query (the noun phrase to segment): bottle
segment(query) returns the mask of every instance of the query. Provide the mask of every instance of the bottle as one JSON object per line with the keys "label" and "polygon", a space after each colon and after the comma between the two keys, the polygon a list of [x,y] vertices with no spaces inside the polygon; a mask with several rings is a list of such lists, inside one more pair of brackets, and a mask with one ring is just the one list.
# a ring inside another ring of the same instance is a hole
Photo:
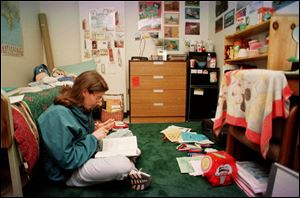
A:
{"label": "bottle", "polygon": [[211,55],[212,54],[208,53],[207,58],[207,67],[210,68],[211,66],[210,65],[211,59]]}
{"label": "bottle", "polygon": [[232,59],[234,58],[234,53],[233,48],[234,47],[230,46],[229,58]]}
{"label": "bottle", "polygon": [[207,46],[207,51],[209,52],[213,52],[214,51],[214,47],[213,43],[211,39],[208,39]]}

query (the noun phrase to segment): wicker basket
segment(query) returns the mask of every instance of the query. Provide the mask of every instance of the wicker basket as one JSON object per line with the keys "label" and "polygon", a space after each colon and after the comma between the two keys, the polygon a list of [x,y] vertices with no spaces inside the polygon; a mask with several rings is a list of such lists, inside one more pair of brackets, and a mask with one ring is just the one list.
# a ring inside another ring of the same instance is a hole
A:
{"label": "wicker basket", "polygon": [[[119,100],[120,106],[120,110],[114,111],[109,111],[108,109],[102,108],[101,111],[101,122],[104,122],[108,120],[109,119],[113,119],[117,121],[123,121],[124,117],[124,98],[123,94],[106,94],[103,96],[104,102],[106,102],[111,99],[115,100]],[[106,108],[108,108],[107,105]]]}

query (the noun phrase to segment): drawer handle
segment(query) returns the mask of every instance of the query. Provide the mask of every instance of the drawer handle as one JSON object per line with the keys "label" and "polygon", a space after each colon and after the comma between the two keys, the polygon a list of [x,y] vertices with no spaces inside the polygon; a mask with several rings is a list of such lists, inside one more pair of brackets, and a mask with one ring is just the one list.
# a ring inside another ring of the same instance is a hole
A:
{"label": "drawer handle", "polygon": [[153,106],[163,106],[165,104],[163,103],[153,103]]}
{"label": "drawer handle", "polygon": [[153,93],[163,93],[165,91],[162,89],[153,89]]}
{"label": "drawer handle", "polygon": [[162,75],[155,75],[154,74],[153,79],[164,79],[164,76]]}

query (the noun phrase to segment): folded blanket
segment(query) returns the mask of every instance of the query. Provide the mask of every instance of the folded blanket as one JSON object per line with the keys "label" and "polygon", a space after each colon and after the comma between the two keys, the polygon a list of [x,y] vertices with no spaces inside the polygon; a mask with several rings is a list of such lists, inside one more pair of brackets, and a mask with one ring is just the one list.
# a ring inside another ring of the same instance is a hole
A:
{"label": "folded blanket", "polygon": [[214,132],[217,137],[221,130],[222,126],[226,123],[236,126],[246,127],[246,137],[252,142],[260,145],[261,153],[265,159],[268,151],[269,142],[272,136],[272,119],[278,117],[283,117],[287,118],[289,113],[289,97],[293,94],[282,71],[267,70],[261,69],[252,69],[248,70],[237,70],[225,73],[221,83],[217,109],[214,124]]}

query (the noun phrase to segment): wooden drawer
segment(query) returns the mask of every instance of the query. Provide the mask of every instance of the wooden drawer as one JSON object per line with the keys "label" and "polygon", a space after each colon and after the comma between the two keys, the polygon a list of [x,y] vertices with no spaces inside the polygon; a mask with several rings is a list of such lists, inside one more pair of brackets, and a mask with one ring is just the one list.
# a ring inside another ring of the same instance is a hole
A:
{"label": "wooden drawer", "polygon": [[185,106],[186,101],[186,97],[185,90],[167,90],[163,93],[154,93],[150,90],[135,90],[137,91],[132,91],[131,96],[131,116],[185,116],[186,104]]}
{"label": "wooden drawer", "polygon": [[131,90],[131,98],[130,103],[131,101],[131,106],[133,106],[137,104],[149,104],[153,105],[155,103],[164,103],[164,105],[168,105],[173,104],[178,105],[187,103],[186,102],[186,91],[184,90],[164,90],[164,92],[155,92],[152,90]]}
{"label": "wooden drawer", "polygon": [[185,108],[186,108],[185,104],[180,104],[174,103],[170,104],[170,103],[159,102],[155,102],[155,103],[133,104],[131,104],[131,116],[156,116],[185,116]]}
{"label": "wooden drawer", "polygon": [[131,117],[130,120],[131,123],[157,123],[174,122],[185,122],[185,118],[184,116],[178,117],[172,116],[174,117]]}
{"label": "wooden drawer", "polygon": [[158,62],[153,61],[155,62],[130,62],[130,75],[178,75],[186,76],[186,71],[187,69],[186,62],[170,62],[156,61]]}
{"label": "wooden drawer", "polygon": [[154,75],[152,76],[130,76],[130,87],[132,90],[135,89],[186,89],[186,76],[172,76],[158,75]]}

